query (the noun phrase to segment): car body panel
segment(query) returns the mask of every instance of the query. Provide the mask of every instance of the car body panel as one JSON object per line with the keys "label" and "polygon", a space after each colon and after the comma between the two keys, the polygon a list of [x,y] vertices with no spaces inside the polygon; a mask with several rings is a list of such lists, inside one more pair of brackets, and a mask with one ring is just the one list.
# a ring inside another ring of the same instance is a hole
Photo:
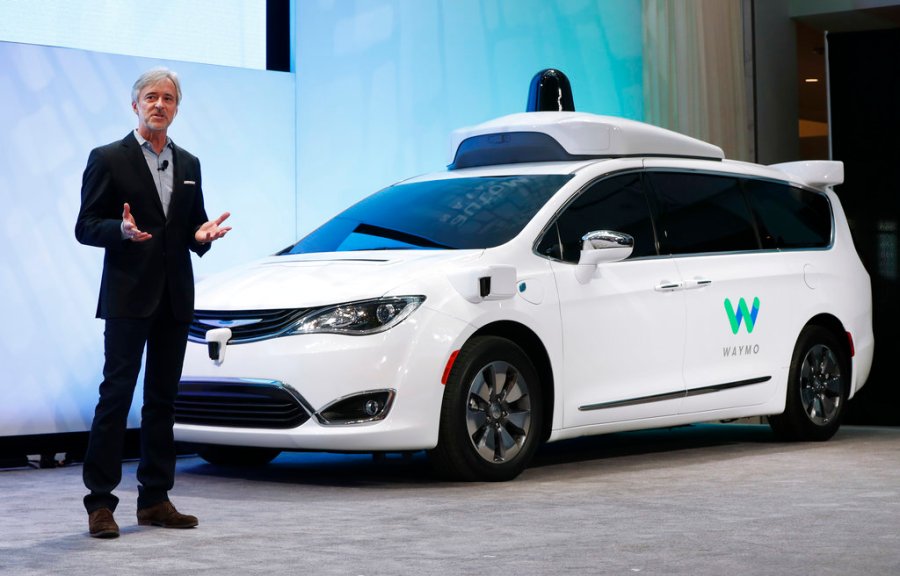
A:
{"label": "car body panel", "polygon": [[600,265],[587,284],[576,279],[573,264],[554,262],[553,267],[559,293],[564,335],[563,383],[566,393],[564,427],[577,426],[655,417],[678,412],[683,401],[684,381],[681,373],[684,342],[685,311],[683,291],[658,291],[657,286],[671,283],[679,273],[672,258],[651,258]]}
{"label": "car body panel", "polygon": [[[864,384],[870,370],[874,348],[869,277],[857,256],[840,202],[829,186],[839,180],[834,163],[781,169],[721,159],[714,146],[667,134],[661,153],[686,145],[683,155],[709,158],[609,157],[483,166],[424,175],[404,180],[403,184],[494,176],[571,175],[509,242],[479,249],[365,250],[273,256],[205,279],[197,284],[196,308],[207,312],[318,308],[393,296],[425,296],[419,308],[389,330],[368,335],[320,333],[286,335],[229,345],[213,360],[205,342],[189,342],[184,367],[184,379],[266,379],[290,388],[304,400],[313,417],[293,429],[269,429],[175,423],[176,438],[188,442],[280,448],[293,450],[388,451],[431,449],[438,444],[445,381],[457,353],[477,335],[531,335],[531,357],[548,376],[543,397],[550,407],[542,435],[550,441],[590,434],[783,412],[792,354],[801,330],[811,321],[827,317],[849,333],[854,345],[850,397]],[[729,175],[781,182],[826,194],[831,206],[834,232],[830,246],[805,250],[753,250],[744,252],[649,256],[599,264],[585,276],[576,275],[578,264],[536,253],[536,244],[554,220],[592,183],[617,173],[663,170]],[[336,400],[373,390],[391,390],[396,394],[387,414],[380,420],[349,425],[324,424],[316,415]],[[518,116],[510,120],[462,131],[454,137],[454,147],[470,136],[523,129],[537,116]],[[615,144],[617,130],[628,129],[629,122],[613,123],[600,119],[612,146],[644,146],[659,129],[653,129]],[[567,144],[578,153],[594,150],[581,133]],[[557,117],[581,130],[589,124],[583,115]],[[735,310],[747,310],[735,329]],[[552,117],[542,116],[538,124],[548,125]]]}

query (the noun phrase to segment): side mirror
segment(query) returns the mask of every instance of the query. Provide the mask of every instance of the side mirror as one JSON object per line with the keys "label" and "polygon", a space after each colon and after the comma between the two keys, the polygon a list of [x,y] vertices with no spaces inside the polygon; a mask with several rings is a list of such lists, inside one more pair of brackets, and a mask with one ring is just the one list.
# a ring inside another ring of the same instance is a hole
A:
{"label": "side mirror", "polygon": [[593,275],[597,264],[615,262],[624,260],[632,254],[635,241],[631,235],[613,231],[601,230],[590,232],[582,237],[583,244],[579,260],[575,271],[577,280],[581,283],[587,283]]}

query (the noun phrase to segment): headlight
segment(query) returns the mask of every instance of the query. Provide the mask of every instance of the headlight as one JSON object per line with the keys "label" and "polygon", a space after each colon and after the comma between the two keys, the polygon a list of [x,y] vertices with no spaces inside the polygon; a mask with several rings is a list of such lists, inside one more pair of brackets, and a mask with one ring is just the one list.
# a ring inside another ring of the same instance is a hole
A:
{"label": "headlight", "polygon": [[341,304],[321,309],[302,318],[287,334],[334,333],[356,335],[365,335],[377,333],[387,330],[398,324],[408,316],[425,300],[425,296],[397,296]]}

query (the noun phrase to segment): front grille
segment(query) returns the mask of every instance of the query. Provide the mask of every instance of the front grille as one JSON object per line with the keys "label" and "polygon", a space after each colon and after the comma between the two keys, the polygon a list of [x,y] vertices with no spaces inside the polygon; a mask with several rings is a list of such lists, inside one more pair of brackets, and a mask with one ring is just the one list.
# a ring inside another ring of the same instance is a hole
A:
{"label": "front grille", "polygon": [[264,380],[238,379],[224,380],[182,380],[179,385],[179,391],[175,401],[175,423],[214,426],[277,429],[286,429],[298,427],[309,419],[311,410],[305,407],[305,402],[299,395],[288,390],[280,382]]}
{"label": "front grille", "polygon": [[206,332],[211,329],[228,327],[232,332],[232,337],[229,341],[230,344],[259,340],[278,336],[286,330],[308,311],[308,309],[294,309],[254,310],[224,311],[196,310],[189,329],[189,339],[196,342],[205,342]]}

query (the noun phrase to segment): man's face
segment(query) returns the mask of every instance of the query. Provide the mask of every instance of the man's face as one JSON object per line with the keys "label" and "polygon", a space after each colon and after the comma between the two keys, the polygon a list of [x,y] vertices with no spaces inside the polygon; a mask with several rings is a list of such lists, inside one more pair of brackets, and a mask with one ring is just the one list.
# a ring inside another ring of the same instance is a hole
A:
{"label": "man's face", "polygon": [[172,122],[177,112],[177,92],[174,84],[168,77],[143,87],[138,96],[138,101],[132,103],[133,108],[139,119],[138,129],[142,132],[146,130],[153,131],[165,131]]}

